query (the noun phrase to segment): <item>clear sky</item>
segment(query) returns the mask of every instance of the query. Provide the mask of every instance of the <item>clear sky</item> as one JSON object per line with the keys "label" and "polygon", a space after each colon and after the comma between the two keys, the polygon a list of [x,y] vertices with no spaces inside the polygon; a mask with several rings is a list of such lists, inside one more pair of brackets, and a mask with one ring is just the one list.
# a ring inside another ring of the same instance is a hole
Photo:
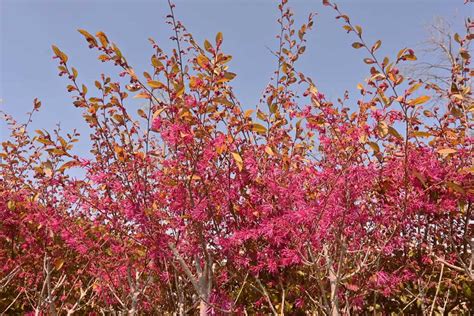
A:
{"label": "clear sky", "polygon": [[[80,131],[85,131],[80,112],[71,105],[71,97],[66,90],[67,80],[57,76],[57,62],[52,60],[51,44],[55,44],[68,54],[70,63],[79,70],[79,80],[92,87],[95,79],[102,73],[116,75],[118,70],[96,61],[97,53],[88,49],[85,40],[76,30],[81,27],[92,33],[103,30],[112,42],[116,42],[138,74],[150,69],[149,63],[152,50],[147,39],[152,36],[164,49],[171,49],[173,43],[169,40],[170,28],[163,21],[169,9],[165,0],[0,0],[0,73],[0,108],[20,119],[25,119],[24,113],[31,109],[33,99],[37,97],[42,101],[43,106],[32,127],[52,129],[57,122],[66,130],[78,127]],[[176,0],[176,15],[201,43],[206,38],[213,39],[219,30],[224,34],[224,50],[234,57],[230,64],[231,70],[237,73],[234,86],[243,105],[251,107],[257,104],[262,91],[275,68],[276,61],[266,47],[275,48],[278,26],[275,20],[278,14],[275,0]],[[353,23],[361,25],[370,43],[382,38],[381,53],[393,56],[403,47],[419,47],[420,43],[428,38],[427,27],[433,23],[435,17],[443,17],[457,30],[462,29],[464,17],[472,15],[472,5],[463,5],[463,0],[341,0],[336,2],[344,12],[349,14]],[[296,13],[297,22],[303,21],[311,10],[316,12],[315,28],[308,36],[309,43],[304,57],[298,66],[314,79],[321,91],[331,98],[341,96],[345,89],[351,90],[367,76],[368,67],[362,62],[363,52],[352,48],[353,35],[347,35],[341,27],[341,22],[334,19],[334,10],[322,6],[321,0],[290,0],[290,5]],[[0,122],[0,141],[7,137],[5,125]]]}

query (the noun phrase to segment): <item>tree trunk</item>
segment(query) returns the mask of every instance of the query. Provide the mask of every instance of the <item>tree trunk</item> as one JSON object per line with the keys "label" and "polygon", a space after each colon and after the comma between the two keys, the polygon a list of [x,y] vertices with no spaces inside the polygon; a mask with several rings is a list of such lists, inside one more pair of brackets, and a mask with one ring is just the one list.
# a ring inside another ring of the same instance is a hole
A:
{"label": "tree trunk", "polygon": [[201,299],[199,309],[199,315],[202,316],[207,316],[208,314],[208,305],[206,301],[204,301],[208,299],[206,297],[205,300]]}
{"label": "tree trunk", "polygon": [[331,315],[334,316],[338,316],[339,314],[338,304],[337,289],[337,276],[333,269],[332,265],[330,265],[329,270],[329,278],[331,291],[330,295],[331,307]]}
{"label": "tree trunk", "polygon": [[328,274],[330,285],[330,302],[331,308],[330,315],[334,316],[338,316],[340,315],[338,305],[337,289],[338,277],[336,271],[335,271],[333,266],[333,262],[329,254],[328,247],[324,246],[323,250],[328,268]]}

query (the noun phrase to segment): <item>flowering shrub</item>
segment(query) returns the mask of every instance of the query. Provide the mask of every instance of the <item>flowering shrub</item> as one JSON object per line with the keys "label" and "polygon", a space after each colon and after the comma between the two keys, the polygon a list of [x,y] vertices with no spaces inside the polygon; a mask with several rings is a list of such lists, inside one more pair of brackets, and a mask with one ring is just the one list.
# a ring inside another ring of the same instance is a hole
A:
{"label": "flowering shrub", "polygon": [[[54,54],[59,63],[59,74],[71,81],[67,87],[90,130],[90,156],[80,158],[72,149],[79,136],[76,132],[65,134],[60,130],[27,132],[30,121],[22,125],[6,114],[12,135],[2,143],[0,191],[0,309],[6,313],[55,314],[89,313],[172,314],[300,314],[406,313],[411,314],[462,313],[472,309],[473,259],[470,223],[473,217],[472,115],[473,111],[469,46],[474,24],[466,20],[466,35],[453,35],[459,54],[452,61],[450,82],[446,91],[434,82],[404,76],[399,70],[400,64],[416,60],[415,51],[406,47],[391,57],[378,56],[381,40],[369,45],[364,39],[362,29],[334,4],[324,1],[355,40],[353,48],[366,50],[369,73],[364,85],[359,84],[360,98],[356,102],[346,95],[335,103],[327,99],[315,82],[300,70],[297,61],[305,51],[305,35],[314,25],[312,14],[300,28],[295,28],[292,12],[284,0],[279,5],[278,66],[258,109],[243,109],[230,85],[235,76],[227,64],[232,58],[223,51],[223,34],[200,46],[174,14],[174,4],[167,20],[175,32],[176,49],[166,54],[154,40],[149,70],[140,76],[102,31],[95,35],[79,30],[102,62],[111,62],[121,70],[117,80],[103,74],[92,92],[78,80],[78,71],[70,65],[67,55],[53,45]],[[142,99],[148,105],[137,112],[125,103],[131,98]],[[35,99],[32,115],[42,104]],[[73,168],[82,176],[70,176]]]}

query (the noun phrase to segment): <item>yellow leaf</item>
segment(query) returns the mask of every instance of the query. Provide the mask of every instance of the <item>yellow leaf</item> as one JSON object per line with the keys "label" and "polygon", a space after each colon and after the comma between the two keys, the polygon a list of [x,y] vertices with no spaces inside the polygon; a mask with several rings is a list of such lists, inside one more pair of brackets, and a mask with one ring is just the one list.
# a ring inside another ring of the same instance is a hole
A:
{"label": "yellow leaf", "polygon": [[109,60],[111,58],[108,56],[103,54],[99,56],[98,57],[99,60],[104,62]]}
{"label": "yellow leaf", "polygon": [[223,39],[223,34],[220,32],[218,32],[215,39],[218,46],[219,45],[222,43]]}
{"label": "yellow leaf", "polygon": [[150,99],[151,97],[148,93],[144,92],[140,92],[140,93],[134,96],[133,98],[139,98],[146,99]]}
{"label": "yellow leaf", "polygon": [[226,144],[221,145],[216,147],[216,151],[220,156],[227,148]]}
{"label": "yellow leaf", "polygon": [[114,145],[114,150],[118,157],[119,161],[125,161],[126,155],[125,150],[121,147],[118,145]]}
{"label": "yellow leaf", "polygon": [[216,97],[218,98],[214,98],[213,101],[214,102],[219,103],[217,104],[222,104],[226,106],[231,107],[233,106],[233,102],[232,104],[226,97]]}
{"label": "yellow leaf", "polygon": [[208,58],[207,57],[203,55],[199,55],[198,57],[197,55],[197,62],[200,67],[205,68],[206,68],[209,62]]}
{"label": "yellow leaf", "polygon": [[258,133],[260,134],[264,134],[268,131],[267,130],[263,125],[257,123],[253,123],[252,125],[252,129],[253,131]]}
{"label": "yellow leaf", "polygon": [[47,161],[43,163],[44,167],[44,172],[47,177],[51,177],[53,172],[53,167],[51,161],[47,160],[49,161]]}
{"label": "yellow leaf", "polygon": [[457,33],[455,33],[454,36],[455,41],[459,43],[460,45],[462,41],[462,40],[459,34]]}
{"label": "yellow leaf", "polygon": [[191,76],[190,80],[189,81],[189,86],[191,89],[195,89],[198,88],[199,84],[200,81],[198,77]]}
{"label": "yellow leaf", "polygon": [[67,55],[62,52],[59,48],[54,45],[52,45],[53,52],[54,52],[56,56],[60,58],[64,63],[66,63],[68,59]]}
{"label": "yellow leaf", "polygon": [[162,62],[155,56],[154,55],[151,59],[152,65],[156,68],[163,68],[164,66]]}
{"label": "yellow leaf", "polygon": [[460,193],[465,194],[465,191],[459,184],[449,181],[446,183],[447,187],[451,188],[451,189]]}
{"label": "yellow leaf", "polygon": [[257,117],[262,120],[265,121],[266,121],[268,117],[267,116],[266,114],[259,110],[257,112]]}
{"label": "yellow leaf", "polygon": [[373,142],[367,142],[367,143],[372,149],[375,153],[381,152],[380,151],[380,149],[377,143]]}
{"label": "yellow leaf", "polygon": [[408,96],[410,94],[411,94],[417,90],[422,84],[423,83],[416,83],[411,86],[410,87],[407,91]]}
{"label": "yellow leaf", "polygon": [[144,110],[143,109],[139,109],[138,111],[137,109],[137,112],[139,116],[145,119],[147,119],[147,116]]}
{"label": "yellow leaf", "polygon": [[251,116],[254,111],[255,110],[250,109],[248,111],[247,109],[244,113],[244,117],[248,118],[249,117]]}
{"label": "yellow leaf", "polygon": [[155,89],[159,89],[164,87],[164,84],[159,81],[155,81],[151,80],[152,81],[148,81],[147,83],[151,88]]}
{"label": "yellow leaf", "polygon": [[78,33],[79,31],[86,39],[88,41],[93,42],[96,46],[97,44],[97,42],[95,38],[89,33],[85,30],[81,29],[78,29]]}
{"label": "yellow leaf", "polygon": [[96,33],[96,35],[99,39],[102,45],[102,46],[107,47],[109,43],[107,36],[102,32],[100,31]]}
{"label": "yellow leaf", "polygon": [[123,149],[123,148],[118,145],[114,145],[114,151],[118,154],[122,154],[124,150]]}
{"label": "yellow leaf", "polygon": [[185,88],[184,84],[180,83],[175,85],[174,84],[175,92],[175,97],[177,98],[184,94]]}
{"label": "yellow leaf", "polygon": [[236,76],[236,74],[231,72],[225,72],[224,77],[225,79],[230,80],[234,79]]}
{"label": "yellow leaf", "polygon": [[413,134],[414,136],[419,137],[428,137],[432,136],[432,134],[428,132],[422,131],[414,131]]}
{"label": "yellow leaf", "polygon": [[389,132],[388,126],[386,122],[385,121],[381,121],[379,124],[379,130],[381,134],[382,137],[385,137]]}
{"label": "yellow leaf", "polygon": [[51,145],[54,143],[50,140],[42,137],[38,137],[37,139],[36,137],[36,141],[37,141],[43,144],[47,145]]}
{"label": "yellow leaf", "polygon": [[386,79],[386,78],[383,74],[379,73],[377,73],[371,77],[370,80],[371,81],[376,81]]}
{"label": "yellow leaf", "polygon": [[425,103],[432,98],[428,96],[421,96],[417,98],[410,101],[409,100],[409,104],[413,106]]}
{"label": "yellow leaf", "polygon": [[63,260],[65,259],[58,259],[57,261],[56,259],[55,266],[56,270],[60,270],[63,266],[65,261]]}
{"label": "yellow leaf", "polygon": [[272,151],[271,147],[267,146],[265,148],[265,152],[270,155],[273,156],[274,154],[273,149]]}
{"label": "yellow leaf", "polygon": [[65,170],[75,166],[77,165],[77,162],[73,161],[70,161],[65,163],[58,169],[61,171],[65,171]]}
{"label": "yellow leaf", "polygon": [[376,42],[372,47],[371,50],[372,54],[374,52],[381,46],[382,42],[379,40],[377,41]]}
{"label": "yellow leaf", "polygon": [[112,44],[112,47],[114,51],[118,58],[119,56],[120,60],[122,58],[122,54],[119,48],[114,44]]}
{"label": "yellow leaf", "polygon": [[457,152],[457,150],[456,149],[448,148],[442,148],[444,149],[440,149],[439,148],[438,153],[442,154],[447,155]]}
{"label": "yellow leaf", "polygon": [[115,114],[112,116],[114,120],[118,122],[120,124],[124,124],[124,117],[121,115],[119,114]]}
{"label": "yellow leaf", "polygon": [[59,56],[61,52],[57,46],[53,45],[52,44],[53,53],[54,51],[55,55],[59,57]]}
{"label": "yellow leaf", "polygon": [[318,89],[313,85],[310,85],[309,90],[309,92],[315,95],[319,94],[318,93]]}
{"label": "yellow leaf", "polygon": [[243,162],[242,158],[238,153],[234,152],[231,153],[236,163],[239,170],[240,171],[244,170],[243,169]]}
{"label": "yellow leaf", "polygon": [[56,148],[54,149],[49,150],[47,151],[53,155],[60,156],[68,154],[64,151],[64,150]]}
{"label": "yellow leaf", "polygon": [[206,51],[211,52],[212,48],[212,47],[211,43],[207,40],[204,41],[204,46]]}
{"label": "yellow leaf", "polygon": [[269,107],[271,113],[274,114],[276,113],[278,109],[278,105],[276,103],[272,103]]}
{"label": "yellow leaf", "polygon": [[15,202],[11,200],[10,199],[7,203],[7,208],[10,210],[14,210],[15,208]]}
{"label": "yellow leaf", "polygon": [[74,79],[77,78],[78,74],[78,71],[73,67],[72,66],[72,71]]}
{"label": "yellow leaf", "polygon": [[403,139],[403,137],[397,132],[399,131],[395,131],[397,130],[390,126],[388,128],[388,133],[395,137],[399,139]]}
{"label": "yellow leaf", "polygon": [[397,59],[400,59],[402,55],[406,52],[407,48],[404,48],[400,50],[397,55]]}
{"label": "yellow leaf", "polygon": [[470,166],[472,167],[467,167],[461,170],[463,172],[467,173],[474,174],[474,166]]}
{"label": "yellow leaf", "polygon": [[163,108],[159,109],[154,112],[152,118],[153,116],[153,120],[154,119],[160,115],[165,109],[166,108]]}

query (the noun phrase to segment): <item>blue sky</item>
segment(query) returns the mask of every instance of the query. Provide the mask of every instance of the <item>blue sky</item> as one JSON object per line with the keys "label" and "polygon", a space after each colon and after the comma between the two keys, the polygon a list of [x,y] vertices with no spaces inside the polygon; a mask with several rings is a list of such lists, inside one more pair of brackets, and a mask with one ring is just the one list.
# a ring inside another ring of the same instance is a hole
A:
{"label": "blue sky", "polygon": [[[70,63],[79,70],[79,80],[91,86],[101,73],[116,75],[118,70],[97,61],[97,53],[89,50],[83,38],[76,30],[81,27],[92,33],[103,30],[113,42],[117,43],[131,65],[140,73],[150,69],[149,62],[152,50],[147,39],[152,36],[164,49],[171,50],[173,43],[169,40],[170,30],[163,20],[169,11],[166,0],[81,0],[0,0],[0,100],[0,108],[20,119],[25,119],[25,113],[31,109],[33,98],[38,97],[43,103],[42,111],[36,116],[32,129],[43,128],[52,129],[57,122],[66,130],[77,127],[82,133],[86,130],[79,111],[71,105],[71,97],[66,90],[67,80],[57,76],[56,61],[52,60],[51,44],[55,44],[68,54]],[[231,70],[237,73],[234,87],[245,107],[254,108],[277,63],[266,47],[275,48],[278,26],[275,20],[278,14],[275,0],[176,0],[176,15],[201,43],[205,39],[213,39],[219,30],[224,34],[224,50],[234,57],[230,64]],[[403,47],[417,47],[428,38],[427,26],[432,24],[435,17],[443,17],[457,30],[462,29],[464,17],[472,15],[472,6],[463,4],[462,0],[343,0],[337,2],[342,10],[350,16],[353,23],[361,25],[369,42],[383,39],[380,54],[393,56]],[[367,76],[368,67],[361,61],[365,57],[362,50],[354,50],[350,45],[355,39],[342,30],[340,21],[335,20],[333,10],[322,6],[320,0],[290,0],[290,6],[295,10],[297,22],[305,20],[309,12],[316,12],[315,26],[308,36],[309,43],[304,58],[300,61],[299,68],[312,77],[322,92],[332,99],[342,95],[346,89],[351,91]],[[4,140],[8,135],[4,124],[0,123],[0,140]]]}

